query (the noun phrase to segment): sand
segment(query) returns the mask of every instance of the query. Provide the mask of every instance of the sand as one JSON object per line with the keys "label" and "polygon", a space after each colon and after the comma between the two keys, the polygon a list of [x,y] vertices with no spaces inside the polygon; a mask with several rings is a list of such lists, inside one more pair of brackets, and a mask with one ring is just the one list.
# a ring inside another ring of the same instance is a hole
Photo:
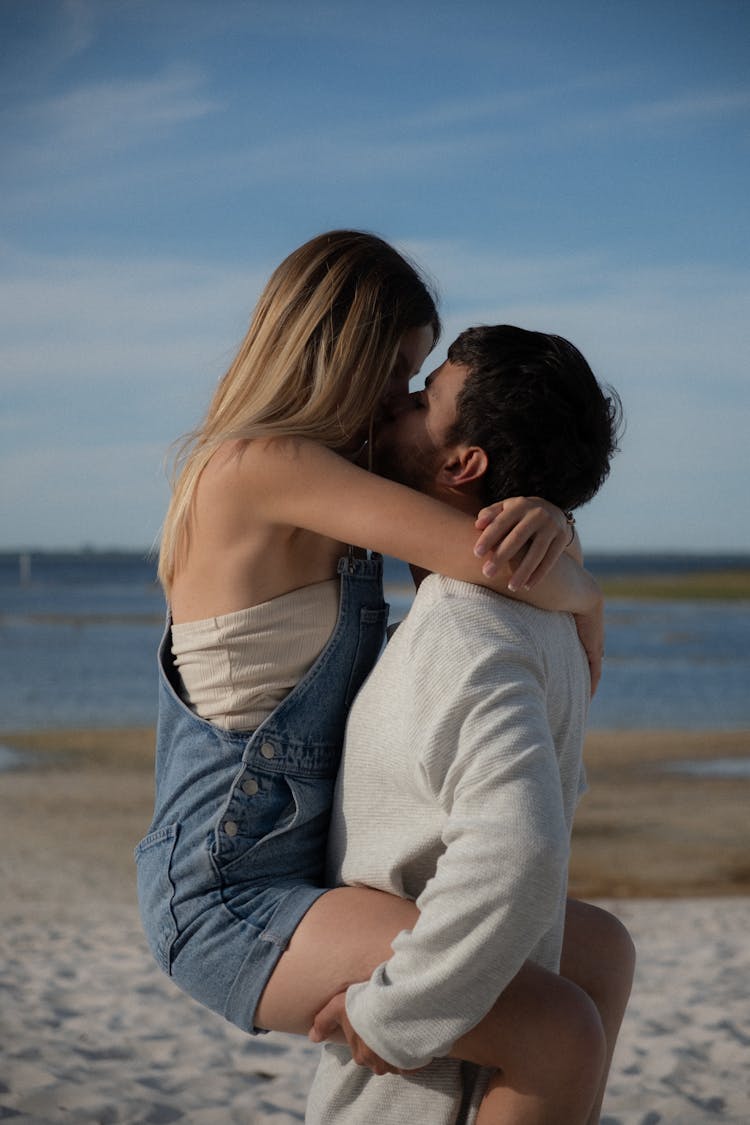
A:
{"label": "sand", "polygon": [[[2,737],[3,744],[36,749],[34,765],[0,774],[0,1120],[42,1125],[46,1122],[216,1125],[302,1122],[306,1095],[318,1052],[303,1039],[278,1035],[250,1038],[179,993],[152,963],[141,935],[135,907],[132,846],[147,827],[151,795],[151,731],[114,731]],[[640,953],[636,984],[616,1055],[602,1119],[606,1125],[693,1125],[711,1122],[750,1123],[750,829],[747,815],[750,780],[695,780],[664,772],[664,763],[708,757],[747,758],[750,734],[590,734],[587,746],[591,791],[581,810],[574,850],[571,888],[610,907],[630,928]]]}

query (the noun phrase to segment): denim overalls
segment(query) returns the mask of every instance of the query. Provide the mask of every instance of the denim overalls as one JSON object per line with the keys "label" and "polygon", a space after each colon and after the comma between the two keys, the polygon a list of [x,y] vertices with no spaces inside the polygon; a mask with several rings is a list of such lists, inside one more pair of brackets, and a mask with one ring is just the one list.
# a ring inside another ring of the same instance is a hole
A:
{"label": "denim overalls", "polygon": [[263,989],[302,916],[325,890],[324,869],[330,810],[349,706],[382,649],[388,608],[382,594],[382,558],[356,558],[352,553],[338,563],[341,586],[339,615],[331,638],[308,673],[254,732],[226,731],[195,715],[180,698],[171,653],[171,631],[168,624],[159,652],[159,709],[157,731],[155,811],[149,833],[135,848],[139,905],[147,941],[159,965],[188,994],[247,1031],[252,1031],[254,1012]]}

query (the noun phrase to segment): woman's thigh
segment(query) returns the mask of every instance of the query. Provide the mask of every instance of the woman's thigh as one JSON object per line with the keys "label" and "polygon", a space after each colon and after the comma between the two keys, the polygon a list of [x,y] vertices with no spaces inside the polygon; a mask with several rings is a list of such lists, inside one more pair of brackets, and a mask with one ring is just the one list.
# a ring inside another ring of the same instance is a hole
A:
{"label": "woman's thigh", "polygon": [[392,955],[391,943],[400,931],[413,928],[419,913],[413,902],[368,887],[342,887],[331,890],[316,900],[301,920],[263,992],[255,1014],[255,1025],[262,1029],[307,1034],[316,1015],[333,996],[344,990],[352,983],[368,979],[374,969]]}

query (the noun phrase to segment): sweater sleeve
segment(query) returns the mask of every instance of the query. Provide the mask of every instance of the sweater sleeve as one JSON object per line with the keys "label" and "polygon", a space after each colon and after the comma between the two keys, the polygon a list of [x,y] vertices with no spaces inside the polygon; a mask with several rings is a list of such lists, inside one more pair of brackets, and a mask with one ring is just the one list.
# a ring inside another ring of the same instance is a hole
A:
{"label": "sweater sleeve", "polygon": [[[456,1040],[482,1020],[556,918],[565,884],[569,846],[557,760],[545,707],[543,662],[530,643],[512,635],[478,646],[464,619],[460,635],[444,630],[429,643],[424,635],[412,657],[416,676],[410,752],[417,751],[424,781],[445,813],[444,850],[433,876],[416,902],[421,912],[413,931],[401,933],[393,943],[393,957],[376,969],[369,981],[349,987],[346,1012],[364,1041],[392,1065],[415,1069],[448,1052]],[[452,646],[447,660],[444,645]]]}

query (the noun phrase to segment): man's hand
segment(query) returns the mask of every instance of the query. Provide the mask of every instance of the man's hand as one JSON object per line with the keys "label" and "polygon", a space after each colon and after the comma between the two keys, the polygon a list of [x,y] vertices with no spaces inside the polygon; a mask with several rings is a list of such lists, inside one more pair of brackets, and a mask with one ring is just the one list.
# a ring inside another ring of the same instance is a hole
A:
{"label": "man's hand", "polygon": [[509,583],[509,589],[514,592],[523,587],[531,588],[548,574],[556,561],[571,542],[571,528],[561,510],[541,498],[514,497],[492,504],[481,510],[474,524],[481,533],[475,545],[474,552],[478,557],[488,556],[483,568],[485,576],[492,577],[501,562],[512,562],[519,555],[518,563]]}
{"label": "man's hand", "polygon": [[372,1051],[356,1032],[349,1021],[345,1007],[345,992],[340,992],[317,1014],[308,1036],[311,1041],[318,1043],[326,1041],[348,1045],[353,1059],[358,1065],[367,1067],[376,1075],[414,1073],[394,1067]]}

